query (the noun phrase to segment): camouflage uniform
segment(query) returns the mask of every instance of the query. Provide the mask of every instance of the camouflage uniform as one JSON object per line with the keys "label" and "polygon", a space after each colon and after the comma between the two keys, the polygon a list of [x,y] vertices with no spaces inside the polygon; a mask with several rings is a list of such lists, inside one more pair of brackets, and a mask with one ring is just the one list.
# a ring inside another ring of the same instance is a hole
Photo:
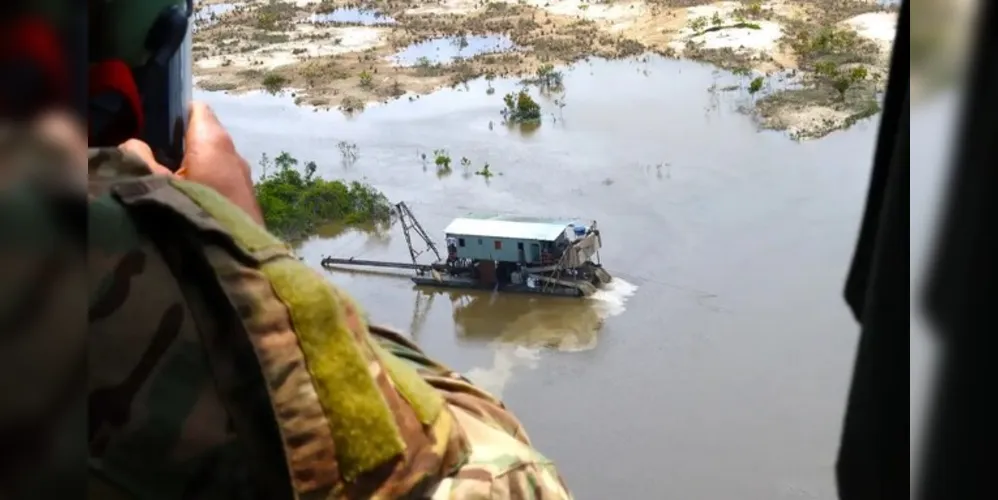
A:
{"label": "camouflage uniform", "polygon": [[90,152],[90,269],[89,398],[91,493],[106,498],[298,498],[567,499],[571,496],[551,462],[535,451],[518,421],[498,401],[456,373],[432,361],[402,335],[370,324],[355,302],[302,262],[287,247],[213,190],[176,178],[152,176],[140,161],[115,149]]}
{"label": "camouflage uniform", "polygon": [[82,195],[84,175],[74,176],[65,166],[73,164],[73,159],[26,129],[0,124],[0,344],[0,499],[68,498],[78,494],[87,479],[80,466],[86,455],[85,424],[86,336],[86,276],[85,255],[86,206]]}

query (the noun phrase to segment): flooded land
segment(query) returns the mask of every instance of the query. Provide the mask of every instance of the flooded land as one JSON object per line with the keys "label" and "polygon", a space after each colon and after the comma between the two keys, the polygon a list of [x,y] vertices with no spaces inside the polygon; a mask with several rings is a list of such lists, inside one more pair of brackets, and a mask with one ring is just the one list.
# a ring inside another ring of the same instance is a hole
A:
{"label": "flooded land", "polygon": [[743,111],[752,114],[763,127],[782,130],[797,138],[819,137],[876,114],[897,18],[896,2],[881,0],[772,0],[768,1],[624,0],[250,0],[235,2],[201,1],[194,49],[196,77],[202,89],[236,91],[256,89],[293,92],[298,104],[357,112],[371,103],[421,95],[483,77],[529,76],[548,65],[556,67],[593,57],[616,59],[656,55],[705,61],[743,76],[735,87],[749,89],[755,98]]}
{"label": "flooded land", "polygon": [[[798,143],[777,132],[761,132],[740,110],[752,97],[743,92],[703,92],[736,84],[742,77],[693,62],[651,56],[647,61],[595,60],[574,65],[563,75],[570,102],[534,131],[502,126],[495,97],[519,88],[519,78],[471,81],[468,88],[444,89],[413,101],[394,101],[351,116],[296,106],[291,96],[199,92],[196,97],[210,102],[236,139],[238,149],[251,160],[285,149],[303,161],[316,160],[322,177],[369,182],[395,201],[405,201],[437,243],[450,220],[470,212],[593,218],[603,231],[602,261],[615,281],[589,300],[436,290],[414,287],[405,272],[327,272],[328,277],[356,297],[375,321],[407,332],[433,355],[500,396],[523,419],[539,448],[558,463],[578,498],[664,498],[768,500],[834,498],[834,459],[858,330],[840,297],[867,188],[876,121],[865,121],[820,140]],[[410,258],[399,227],[379,232],[331,227],[300,245],[299,256],[316,267],[324,256],[405,262]],[[440,148],[456,159],[452,173],[443,176],[422,157]],[[496,174],[489,178],[473,174],[487,162]],[[344,154],[344,143],[355,145],[352,156]],[[623,100],[612,89],[627,89]]]}
{"label": "flooded land", "polygon": [[[539,450],[556,462],[578,499],[811,500],[836,498],[834,463],[858,336],[841,295],[865,199],[877,126],[876,108],[896,15],[888,4],[849,1],[741,2],[420,1],[302,2],[201,3],[196,38],[198,98],[211,104],[250,163],[286,151],[302,162],[315,161],[319,177],[369,183],[393,201],[404,201],[438,245],[449,222],[470,212],[597,220],[602,234],[601,260],[615,280],[591,298],[571,299],[414,287],[406,271],[324,271],[357,299],[374,322],[403,330],[433,356],[497,395],[522,419]],[[323,256],[405,262],[411,258],[399,226],[374,230],[331,225],[297,246],[298,255],[317,269]],[[537,102],[541,116],[529,126],[506,123],[503,97],[524,90]],[[924,134],[942,136],[943,119],[935,115],[919,118]],[[840,93],[834,81],[866,69]],[[445,170],[433,163],[438,154],[454,159]]]}

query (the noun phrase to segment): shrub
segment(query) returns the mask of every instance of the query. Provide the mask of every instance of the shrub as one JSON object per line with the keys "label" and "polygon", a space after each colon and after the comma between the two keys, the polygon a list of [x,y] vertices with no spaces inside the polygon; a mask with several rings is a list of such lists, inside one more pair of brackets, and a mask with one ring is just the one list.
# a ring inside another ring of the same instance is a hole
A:
{"label": "shrub", "polygon": [[502,112],[504,117],[508,123],[515,123],[538,122],[541,117],[540,106],[530,96],[525,90],[522,90],[516,94],[512,93],[504,95],[504,101],[505,107]]}

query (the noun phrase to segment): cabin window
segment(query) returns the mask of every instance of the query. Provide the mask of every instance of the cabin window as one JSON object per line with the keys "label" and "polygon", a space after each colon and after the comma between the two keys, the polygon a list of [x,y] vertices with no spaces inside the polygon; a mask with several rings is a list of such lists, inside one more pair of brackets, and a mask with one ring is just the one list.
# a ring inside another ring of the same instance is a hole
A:
{"label": "cabin window", "polygon": [[494,240],[494,249],[497,250],[501,250],[502,248],[502,242],[499,240]]}
{"label": "cabin window", "polygon": [[524,246],[523,242],[517,242],[517,249],[521,251],[524,250]]}
{"label": "cabin window", "polygon": [[483,243],[483,241],[480,237],[477,241],[477,242],[480,247]]}
{"label": "cabin window", "polygon": [[463,238],[459,238],[458,241],[458,246],[461,247],[465,247],[465,239]]}

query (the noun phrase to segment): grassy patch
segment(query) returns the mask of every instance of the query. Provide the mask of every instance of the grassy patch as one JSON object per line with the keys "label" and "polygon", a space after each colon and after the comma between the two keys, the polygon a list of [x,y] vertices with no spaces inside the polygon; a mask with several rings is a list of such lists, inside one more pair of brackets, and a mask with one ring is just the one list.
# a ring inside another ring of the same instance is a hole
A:
{"label": "grassy patch", "polygon": [[258,69],[244,69],[246,70],[241,70],[236,73],[238,77],[246,79],[254,79],[252,80],[261,79],[265,76],[264,72]]}
{"label": "grassy patch", "polygon": [[255,191],[264,215],[265,224],[271,232],[288,241],[300,240],[314,234],[318,227],[334,222],[349,224],[387,223],[390,219],[391,206],[386,197],[371,186],[355,182],[330,181],[315,176],[317,166],[314,162],[308,161],[299,169],[300,161],[286,152],[282,152],[272,160],[264,154],[259,163],[264,173],[255,185]]}
{"label": "grassy patch", "polygon": [[440,75],[446,72],[447,70],[446,66],[438,63],[434,63],[430,58],[424,56],[417,59],[413,66],[418,76],[431,77]]}
{"label": "grassy patch", "polygon": [[339,109],[348,115],[360,112],[364,110],[366,106],[365,101],[354,96],[345,96],[341,101]]}
{"label": "grassy patch", "polygon": [[291,39],[290,35],[283,33],[278,33],[263,31],[258,31],[253,33],[248,37],[252,45],[263,46],[273,45],[287,42]]}
{"label": "grassy patch", "polygon": [[761,1],[754,0],[744,4],[733,12],[734,17],[744,19],[770,19],[774,14],[771,9],[764,8]]}
{"label": "grassy patch", "polygon": [[253,27],[268,31],[283,31],[290,28],[297,13],[297,8],[294,3],[285,2],[278,0],[271,0],[253,11]]}
{"label": "grassy patch", "polygon": [[298,71],[299,76],[303,79],[306,87],[311,88],[324,85],[334,80],[341,80],[351,77],[350,73],[340,66],[335,61],[325,60],[320,60],[316,61],[309,61],[302,65]]}
{"label": "grassy patch", "polygon": [[751,69],[756,62],[767,59],[769,56],[762,54],[752,55],[744,52],[740,52],[728,47],[716,49],[710,49],[704,48],[705,44],[702,42],[698,43],[690,39],[686,44],[683,52],[686,57],[690,59],[707,63],[712,64],[720,68],[728,70],[738,74],[746,75],[750,73]]}
{"label": "grassy patch", "polygon": [[359,75],[359,83],[360,87],[366,89],[370,89],[374,87],[373,75],[370,71],[364,70]]}
{"label": "grassy patch", "polygon": [[199,84],[201,88],[206,91],[230,91],[235,90],[239,87],[237,84],[230,82],[222,82],[204,81]]}
{"label": "grassy patch", "polygon": [[879,53],[879,48],[876,43],[859,35],[855,31],[834,26],[817,26],[798,22],[789,23],[784,29],[786,34],[782,41],[787,45],[797,54],[801,68],[812,72],[820,64],[832,64],[836,66],[852,63],[872,64],[878,61]]}

